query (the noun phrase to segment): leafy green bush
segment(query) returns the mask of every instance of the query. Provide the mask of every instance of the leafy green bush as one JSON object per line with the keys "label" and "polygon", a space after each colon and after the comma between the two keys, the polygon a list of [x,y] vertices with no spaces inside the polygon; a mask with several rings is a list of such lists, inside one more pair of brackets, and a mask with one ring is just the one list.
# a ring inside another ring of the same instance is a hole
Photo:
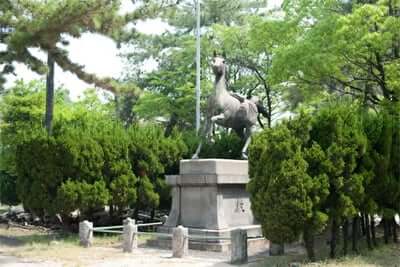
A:
{"label": "leafy green bush", "polygon": [[[237,134],[233,133],[229,133],[226,131],[221,131],[213,136],[211,142],[203,142],[203,146],[199,156],[202,158],[214,158],[241,159],[241,150],[244,144],[244,142]],[[196,136],[195,132],[188,132],[183,133],[183,138],[188,148],[188,153],[184,156],[187,158],[191,158],[195,151],[200,141],[200,137]]]}
{"label": "leafy green bush", "polygon": [[8,205],[16,205],[20,202],[17,196],[16,187],[16,180],[17,178],[15,176],[11,175],[5,171],[0,171],[0,203],[2,203]]}
{"label": "leafy green bush", "polygon": [[137,199],[137,191],[136,187],[137,183],[137,178],[132,174],[127,174],[119,176],[113,180],[110,184],[111,203],[117,207],[121,211],[127,207],[132,206],[136,203]]}
{"label": "leafy green bush", "polygon": [[91,212],[100,207],[104,207],[108,202],[110,198],[110,194],[106,187],[104,181],[97,181],[92,184],[90,184],[83,182],[69,180],[65,182],[58,188],[57,193],[56,206],[57,204],[56,210],[65,216],[68,216],[70,212],[79,209],[84,216],[90,216]]}
{"label": "leafy green bush", "polygon": [[54,201],[56,197],[58,188],[65,178],[64,173],[71,163],[71,158],[66,147],[58,144],[54,138],[40,137],[20,144],[17,148],[16,159],[16,163],[18,175],[17,184],[17,192],[19,197],[22,201],[24,207],[40,216],[55,213]]}
{"label": "leafy green bush", "polygon": [[[1,98],[0,181],[1,201],[13,205],[21,200],[25,208],[40,216],[58,213],[68,216],[71,211],[79,208],[86,217],[99,205],[108,204],[113,214],[118,215],[127,207],[144,209],[157,207],[162,202],[165,206],[170,202],[169,187],[165,184],[164,173],[176,173],[180,160],[187,151],[187,147],[179,133],[173,130],[169,136],[165,138],[163,129],[153,125],[136,125],[126,128],[116,119],[113,105],[101,103],[93,90],[88,90],[83,99],[77,102],[69,102],[65,90],[56,90],[54,122],[52,136],[48,137],[42,126],[44,110],[45,88],[43,83],[35,82],[30,84],[18,83]],[[98,190],[100,199],[96,199],[93,195]]]}
{"label": "leafy green bush", "polygon": [[[73,210],[78,209],[86,216],[90,216],[91,212],[97,207],[108,204],[118,214],[128,207],[134,207],[138,209],[156,208],[160,203],[160,195],[165,198],[161,200],[169,203],[169,188],[160,178],[168,167],[176,163],[184,152],[186,147],[178,135],[165,138],[159,128],[153,126],[139,127],[135,126],[127,130],[119,124],[108,121],[107,124],[90,125],[90,127],[77,127],[66,124],[58,129],[59,136],[32,139],[18,146],[17,154],[18,186],[18,194],[22,200],[25,207],[40,216],[48,214],[61,213],[66,217]],[[99,194],[96,199],[95,192]]]}
{"label": "leafy green bush", "polygon": [[356,216],[359,211],[361,203],[365,196],[364,184],[365,174],[357,165],[366,152],[367,140],[360,121],[358,106],[347,103],[334,102],[323,106],[311,116],[302,114],[271,129],[268,129],[256,136],[250,147],[250,173],[251,179],[249,187],[253,209],[257,218],[262,224],[266,236],[274,242],[281,243],[294,241],[302,235],[304,239],[309,257],[314,260],[313,236],[323,230],[327,225],[329,217],[332,227],[331,254],[335,251],[337,233],[339,225]]}
{"label": "leafy green bush", "polygon": [[[307,161],[303,145],[308,140],[307,135],[299,135],[301,129],[308,129],[309,120],[300,116],[299,121],[303,121],[303,123],[286,122],[271,129],[267,129],[255,136],[249,150],[250,174],[251,179],[248,188],[251,194],[252,208],[256,217],[262,225],[265,236],[273,242],[281,244],[298,240],[302,235],[307,245],[310,258],[314,257],[313,253],[312,236],[321,231],[327,224],[327,215],[319,209],[322,200],[326,198],[328,190],[328,181],[325,176],[313,176],[316,174],[308,172],[310,166]],[[321,151],[314,148],[315,152],[309,149],[308,154]],[[300,139],[301,136],[306,139]]]}
{"label": "leafy green bush", "polygon": [[138,187],[138,198],[137,207],[141,209],[149,208],[153,209],[159,206],[160,202],[165,203],[170,203],[169,187],[163,182],[159,182],[166,179],[162,176],[166,173],[175,173],[180,160],[187,151],[187,148],[180,134],[174,132],[169,137],[165,137],[162,128],[150,125],[146,126],[134,126],[128,129],[128,133],[130,140],[129,155],[132,168],[138,180],[137,189]]}
{"label": "leafy green bush", "polygon": [[32,138],[41,134],[41,123],[44,112],[44,87],[42,83],[38,82],[31,82],[27,84],[18,80],[13,88],[6,91],[0,98],[0,176],[0,194],[1,202],[7,204],[15,204],[19,203],[16,187],[17,173],[15,159],[17,145]]}

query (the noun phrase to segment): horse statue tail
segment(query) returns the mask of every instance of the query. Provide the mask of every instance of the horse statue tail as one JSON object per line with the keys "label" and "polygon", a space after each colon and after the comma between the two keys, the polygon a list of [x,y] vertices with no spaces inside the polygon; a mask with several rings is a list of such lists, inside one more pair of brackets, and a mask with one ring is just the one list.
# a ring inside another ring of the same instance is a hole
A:
{"label": "horse statue tail", "polygon": [[258,114],[257,119],[261,127],[264,128],[264,126],[261,120],[260,115],[262,114],[266,119],[269,115],[265,107],[259,102],[256,103]]}
{"label": "horse statue tail", "polygon": [[264,127],[264,126],[261,120],[260,114],[261,115],[262,115],[266,118],[268,118],[269,115],[267,109],[263,106],[261,101],[256,97],[250,97],[249,101],[250,100],[251,101],[256,105],[258,114],[257,116],[257,120],[259,124],[263,129]]}

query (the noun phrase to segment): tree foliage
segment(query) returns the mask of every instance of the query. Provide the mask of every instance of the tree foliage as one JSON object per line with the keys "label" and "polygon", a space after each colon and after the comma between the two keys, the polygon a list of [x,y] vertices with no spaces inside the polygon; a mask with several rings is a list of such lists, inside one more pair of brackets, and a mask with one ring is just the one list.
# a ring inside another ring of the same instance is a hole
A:
{"label": "tree foliage", "polygon": [[358,1],[347,1],[347,5],[341,1],[285,1],[286,20],[293,21],[296,25],[298,37],[277,49],[273,74],[274,79],[278,82],[285,82],[289,81],[297,86],[301,90],[303,97],[292,98],[301,101],[318,96],[317,92],[325,92],[352,96],[363,100],[366,104],[377,105],[384,99],[391,101],[399,101],[399,95],[398,81],[400,32],[399,2],[395,1]]}
{"label": "tree foliage", "polygon": [[[324,153],[320,147],[314,143],[308,148],[309,139],[310,119],[304,114],[298,121],[292,121],[282,124],[271,129],[265,130],[256,137],[250,148],[250,174],[251,180],[248,187],[251,194],[252,207],[255,215],[262,224],[265,235],[274,242],[281,244],[285,242],[293,242],[303,235],[306,242],[314,235],[324,229],[327,223],[327,213],[321,209],[321,205],[327,197],[329,192],[329,182],[326,174],[321,171],[320,160],[324,158]],[[313,257],[312,247],[308,254]]]}
{"label": "tree foliage", "polygon": [[[163,118],[166,122],[166,130],[167,134],[170,128],[175,125],[182,129],[191,129],[194,123],[195,81],[195,40],[194,36],[195,16],[194,1],[182,1],[178,4],[162,11],[160,15],[171,29],[159,35],[142,34],[139,38],[130,39],[128,43],[133,49],[125,54],[130,67],[126,74],[128,80],[133,81],[146,90],[133,109],[138,118],[153,119]],[[202,1],[202,10],[201,65],[202,107],[205,107],[205,100],[212,89],[212,76],[209,63],[214,49],[220,52],[226,50],[228,58],[239,49],[231,50],[236,45],[229,41],[223,39],[229,34],[228,29],[238,34],[246,28],[239,26],[235,27],[232,25],[245,25],[250,14],[259,13],[265,3],[261,1],[208,1]],[[244,63],[237,63],[229,60],[229,64],[232,68],[232,73],[239,72],[244,76],[240,82],[233,78],[238,75],[232,75],[230,90],[246,94],[257,84],[249,74],[249,70],[243,66]],[[157,68],[149,72],[143,72],[143,66],[150,60],[157,63]],[[245,32],[239,36],[245,36]],[[159,109],[153,109],[155,105]],[[227,53],[232,50],[232,54]]]}
{"label": "tree foliage", "polygon": [[122,85],[110,78],[101,78],[85,71],[83,66],[71,61],[65,48],[68,44],[68,38],[79,38],[85,33],[98,33],[109,37],[119,42],[136,35],[135,29],[126,30],[125,26],[129,23],[154,16],[158,9],[173,4],[173,2],[163,1],[139,1],[133,12],[122,15],[118,12],[121,4],[119,0],[112,1],[108,0],[70,0],[64,1],[23,0],[17,1],[3,0],[0,5],[1,23],[0,42],[7,46],[6,51],[0,53],[0,63],[4,64],[2,74],[14,72],[13,62],[21,62],[37,73],[44,74],[47,70],[46,64],[32,54],[29,48],[37,48],[50,54],[57,64],[64,70],[70,71],[86,82],[113,92],[123,89],[127,85]]}
{"label": "tree foliage", "polygon": [[92,90],[88,91],[82,100],[74,103],[69,101],[63,90],[56,91],[57,107],[53,135],[48,137],[42,127],[41,116],[44,87],[42,83],[20,84],[4,94],[2,109],[3,126],[1,147],[3,154],[9,156],[4,158],[1,180],[2,200],[7,198],[9,203],[16,203],[17,196],[27,209],[40,216],[44,216],[59,213],[66,217],[74,210],[80,209],[82,216],[90,216],[96,209],[105,205],[112,207],[113,215],[120,215],[128,207],[139,209],[155,208],[159,205],[161,193],[167,203],[169,198],[163,175],[176,166],[178,161],[186,151],[186,146],[179,134],[174,131],[170,137],[164,137],[163,130],[156,126],[146,125],[125,127],[116,119],[112,103],[102,104]]}
{"label": "tree foliage", "polygon": [[[249,189],[251,193],[252,206],[256,216],[262,224],[265,235],[274,242],[281,243],[294,241],[303,236],[309,257],[315,259],[313,244],[315,235],[331,225],[331,257],[335,256],[339,226],[343,226],[344,244],[344,254],[347,249],[348,222],[353,219],[353,225],[358,225],[359,213],[369,215],[377,212],[389,221],[399,210],[398,200],[399,194],[398,165],[393,165],[398,158],[392,153],[399,150],[397,139],[400,133],[398,126],[399,118],[383,110],[378,114],[362,109],[360,105],[342,100],[330,100],[312,113],[312,117],[303,113],[292,119],[257,135],[250,148],[250,178]],[[353,240],[353,250],[357,249],[354,239]]]}

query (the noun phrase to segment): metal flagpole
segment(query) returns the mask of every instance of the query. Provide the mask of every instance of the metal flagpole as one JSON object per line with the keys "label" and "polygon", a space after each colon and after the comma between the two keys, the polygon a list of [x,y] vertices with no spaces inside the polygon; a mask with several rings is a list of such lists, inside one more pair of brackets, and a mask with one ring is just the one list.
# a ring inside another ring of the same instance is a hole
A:
{"label": "metal flagpole", "polygon": [[201,117],[200,108],[200,95],[201,97],[200,77],[201,73],[200,72],[200,35],[201,37],[200,28],[200,0],[196,0],[196,15],[197,19],[196,32],[196,133],[199,133],[200,127],[200,115]]}

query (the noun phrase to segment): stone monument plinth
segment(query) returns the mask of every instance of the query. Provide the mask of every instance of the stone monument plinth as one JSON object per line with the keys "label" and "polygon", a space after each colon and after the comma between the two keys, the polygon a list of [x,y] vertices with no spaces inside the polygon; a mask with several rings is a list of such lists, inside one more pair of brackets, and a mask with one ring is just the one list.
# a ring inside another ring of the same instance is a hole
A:
{"label": "stone monument plinth", "polygon": [[163,226],[158,229],[159,232],[172,233],[172,229],[178,225],[181,225],[189,229],[189,236],[201,236],[205,238],[194,238],[189,240],[189,247],[195,249],[203,249],[217,251],[224,251],[229,248],[230,240],[219,240],[215,237],[229,238],[231,230],[239,228],[246,229],[249,238],[257,239],[262,237],[261,227],[255,223],[254,217],[251,210],[251,206],[246,186],[249,180],[248,173],[248,162],[244,160],[210,159],[198,159],[194,160],[182,160],[180,163],[180,175],[167,176],[167,183],[172,186],[172,206],[167,220]]}

